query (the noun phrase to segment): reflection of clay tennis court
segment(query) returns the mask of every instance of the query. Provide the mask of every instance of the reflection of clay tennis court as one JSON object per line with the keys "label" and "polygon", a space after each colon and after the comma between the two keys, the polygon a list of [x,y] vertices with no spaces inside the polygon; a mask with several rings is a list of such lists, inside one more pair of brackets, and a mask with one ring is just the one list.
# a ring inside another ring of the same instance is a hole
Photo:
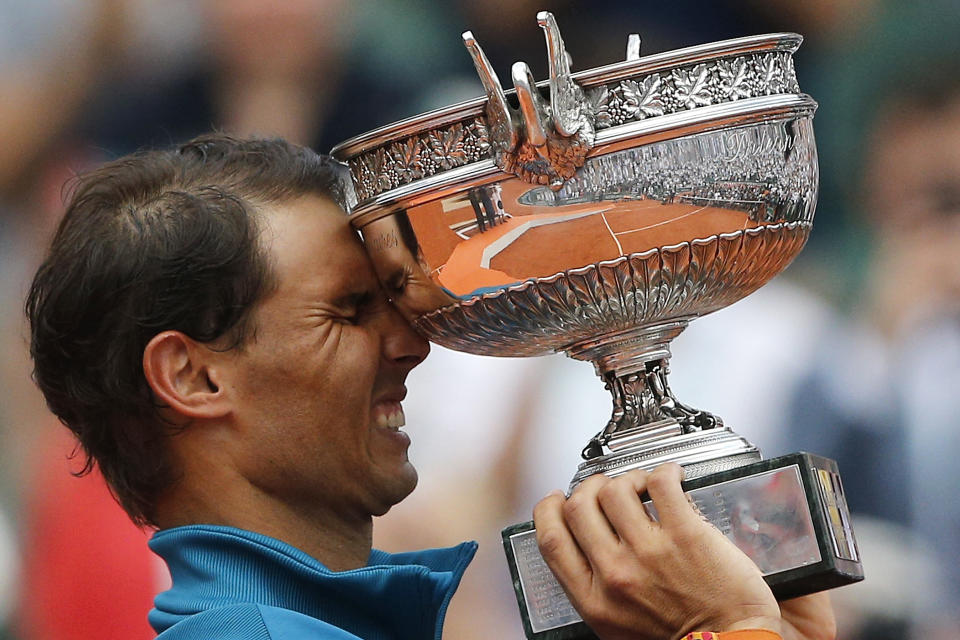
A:
{"label": "reflection of clay tennis court", "polygon": [[433,277],[449,290],[459,295],[464,295],[483,287],[503,286],[533,277],[549,276],[572,266],[583,266],[635,252],[755,226],[745,212],[686,204],[663,204],[655,200],[587,202],[560,207],[521,205],[516,199],[532,187],[516,179],[503,184],[503,206],[510,217],[500,224],[464,240],[450,229],[464,217],[463,206],[447,204],[448,211],[438,202],[408,210],[411,222],[418,231],[424,257],[430,266]]}

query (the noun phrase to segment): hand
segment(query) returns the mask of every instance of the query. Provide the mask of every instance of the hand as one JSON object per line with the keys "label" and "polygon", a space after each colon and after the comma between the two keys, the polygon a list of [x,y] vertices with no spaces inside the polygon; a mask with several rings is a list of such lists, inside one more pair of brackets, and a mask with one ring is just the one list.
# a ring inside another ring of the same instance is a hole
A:
{"label": "hand", "polygon": [[[671,463],[652,472],[636,471],[611,479],[599,474],[586,479],[567,500],[560,493],[548,495],[535,507],[534,516],[541,553],[586,623],[604,640],[679,638],[692,631],[726,631],[756,627],[781,632],[781,614],[777,603],[756,565],[697,513],[681,489],[682,469]],[[649,516],[639,497],[646,490],[657,509],[659,523]]]}
{"label": "hand", "polygon": [[828,593],[822,592],[780,602],[780,607],[782,619],[782,635],[785,640],[835,640],[837,633],[836,622],[832,605]]}

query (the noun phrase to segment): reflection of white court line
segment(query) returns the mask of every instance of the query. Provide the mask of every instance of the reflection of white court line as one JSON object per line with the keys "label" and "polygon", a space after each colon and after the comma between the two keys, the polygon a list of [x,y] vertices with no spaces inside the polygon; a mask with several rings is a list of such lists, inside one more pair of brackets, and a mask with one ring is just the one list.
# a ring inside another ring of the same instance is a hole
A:
{"label": "reflection of white court line", "polygon": [[647,230],[675,222],[682,219],[696,214],[708,208],[709,207],[704,206],[680,216],[649,225],[627,231],[623,231],[614,233],[615,236],[628,234]]}
{"label": "reflection of white court line", "polygon": [[616,235],[612,230],[605,216],[605,213],[601,213],[601,217],[607,229],[617,246],[619,254],[622,255],[624,254],[623,249]]}
{"label": "reflection of white court line", "polygon": [[558,223],[604,213],[610,209],[603,209],[599,210],[575,213],[569,215],[544,218],[528,221],[512,229],[488,245],[483,251],[480,264],[482,268],[489,269],[491,260],[531,228]]}

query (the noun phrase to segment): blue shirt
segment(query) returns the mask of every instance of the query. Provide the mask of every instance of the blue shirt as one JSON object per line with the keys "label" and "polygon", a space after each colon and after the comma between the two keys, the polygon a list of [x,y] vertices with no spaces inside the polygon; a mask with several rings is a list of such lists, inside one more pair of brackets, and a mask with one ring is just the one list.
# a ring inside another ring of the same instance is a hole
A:
{"label": "blue shirt", "polygon": [[366,567],[336,573],[298,549],[270,537],[230,527],[195,525],[160,531],[151,538],[150,548],[167,562],[174,586],[156,596],[149,620],[161,640],[277,640],[309,638],[337,640],[411,640],[440,639],[444,615],[449,602],[475,552],[477,543],[469,542],[450,548],[395,554],[373,550]]}

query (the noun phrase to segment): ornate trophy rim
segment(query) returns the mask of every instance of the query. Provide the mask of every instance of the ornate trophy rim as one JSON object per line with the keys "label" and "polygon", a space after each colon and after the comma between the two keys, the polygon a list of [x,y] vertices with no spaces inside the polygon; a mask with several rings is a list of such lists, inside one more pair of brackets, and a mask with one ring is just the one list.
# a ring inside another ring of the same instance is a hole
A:
{"label": "ornate trophy rim", "polygon": [[[772,122],[813,114],[817,108],[817,102],[807,94],[790,94],[742,99],[736,103],[724,103],[628,123],[600,131],[596,136],[596,145],[587,154],[587,158],[602,156],[622,148],[637,147],[673,138],[678,138],[719,129],[729,129],[761,122]],[[358,228],[393,213],[399,208],[414,206],[449,195],[463,189],[465,184],[480,185],[501,179],[505,175],[492,158],[485,158],[431,176],[411,181],[400,186],[382,191],[367,199],[358,201],[354,195],[348,208],[353,225]]]}
{"label": "ornate trophy rim", "polygon": [[[570,78],[583,88],[590,88],[611,82],[692,64],[748,54],[776,52],[793,53],[802,45],[803,35],[791,32],[777,32],[729,39],[702,44],[617,62],[590,69],[572,73]],[[488,97],[477,97],[406,118],[354,136],[336,144],[329,153],[343,162],[365,152],[398,139],[459,122],[472,117],[485,115]],[[538,88],[548,87],[548,79],[535,83]],[[514,95],[516,91],[512,89],[504,91],[508,95]]]}

